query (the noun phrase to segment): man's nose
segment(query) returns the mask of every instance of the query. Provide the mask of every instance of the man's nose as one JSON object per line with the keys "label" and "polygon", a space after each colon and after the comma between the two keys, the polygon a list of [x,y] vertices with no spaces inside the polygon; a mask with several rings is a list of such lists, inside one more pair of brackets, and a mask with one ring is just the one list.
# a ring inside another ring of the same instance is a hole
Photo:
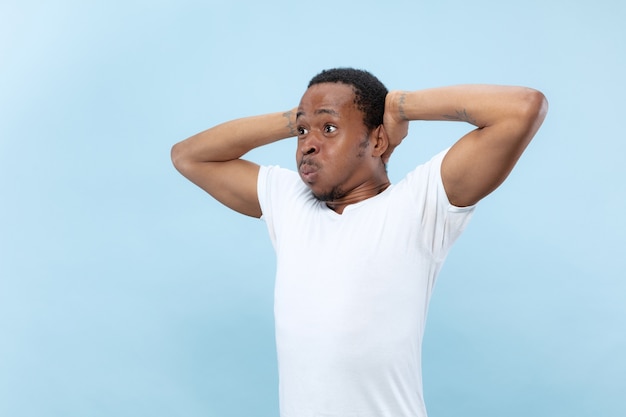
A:
{"label": "man's nose", "polygon": [[318,138],[314,134],[310,134],[301,142],[301,152],[305,155],[310,155],[318,152],[320,144]]}

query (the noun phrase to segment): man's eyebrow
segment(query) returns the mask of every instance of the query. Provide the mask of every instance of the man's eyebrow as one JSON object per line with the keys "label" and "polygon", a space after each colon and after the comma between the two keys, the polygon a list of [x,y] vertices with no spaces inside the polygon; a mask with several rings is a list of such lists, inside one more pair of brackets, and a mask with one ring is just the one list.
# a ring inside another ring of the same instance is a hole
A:
{"label": "man's eyebrow", "polygon": [[[323,109],[319,109],[315,110],[314,114],[316,115],[323,114],[329,114],[333,116],[338,117],[340,116],[339,112],[336,111],[332,109],[321,108]],[[300,117],[305,115],[305,111],[298,111],[296,114],[296,120]]]}
{"label": "man's eyebrow", "polygon": [[327,109],[323,108],[315,111],[315,114],[328,114],[339,117],[339,113],[336,111],[332,109]]}

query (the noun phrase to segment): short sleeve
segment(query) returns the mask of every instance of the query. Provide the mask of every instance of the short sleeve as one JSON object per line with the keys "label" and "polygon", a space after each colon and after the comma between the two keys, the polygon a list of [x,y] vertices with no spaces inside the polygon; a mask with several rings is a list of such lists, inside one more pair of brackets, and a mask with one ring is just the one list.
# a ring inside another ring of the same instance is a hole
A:
{"label": "short sleeve", "polygon": [[276,238],[286,214],[293,212],[293,205],[299,195],[305,194],[308,190],[297,174],[293,171],[277,166],[261,166],[257,181],[257,190],[258,198],[262,213],[261,219],[266,223],[271,241],[276,247]]}
{"label": "short sleeve", "polygon": [[452,245],[465,229],[475,210],[475,206],[458,207],[451,204],[446,194],[441,175],[441,164],[448,150],[448,148],[435,156],[425,164],[419,166],[406,176],[404,186],[407,187],[417,211],[419,221],[421,225],[421,236],[422,242],[431,252],[436,259],[444,259]]}

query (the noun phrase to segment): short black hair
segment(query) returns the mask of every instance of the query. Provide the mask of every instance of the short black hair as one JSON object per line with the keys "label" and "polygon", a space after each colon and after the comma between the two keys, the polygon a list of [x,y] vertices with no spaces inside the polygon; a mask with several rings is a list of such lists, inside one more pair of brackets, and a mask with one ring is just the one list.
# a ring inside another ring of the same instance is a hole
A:
{"label": "short black hair", "polygon": [[364,115],[364,123],[369,131],[373,130],[383,123],[383,117],[385,105],[385,99],[388,91],[382,82],[368,71],[351,68],[334,68],[325,70],[318,74],[310,80],[308,87],[318,84],[325,83],[342,83],[351,86],[355,94],[355,103],[357,107]]}

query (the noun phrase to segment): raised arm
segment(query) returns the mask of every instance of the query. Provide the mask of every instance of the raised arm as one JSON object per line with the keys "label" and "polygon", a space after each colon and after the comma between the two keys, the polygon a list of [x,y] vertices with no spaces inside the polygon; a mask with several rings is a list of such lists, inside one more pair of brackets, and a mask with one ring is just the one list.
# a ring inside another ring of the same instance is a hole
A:
{"label": "raised arm", "polygon": [[228,207],[243,214],[257,218],[262,215],[257,194],[258,165],[240,158],[250,150],[276,141],[296,135],[295,125],[296,109],[288,111],[239,119],[219,125],[197,134],[173,146],[171,154],[174,165],[180,173]]}
{"label": "raised arm", "polygon": [[387,98],[385,113],[385,127],[388,131],[391,146],[384,158],[386,160],[405,135],[410,120],[439,120],[465,121],[477,127],[454,144],[442,162],[441,174],[445,190],[451,203],[457,206],[468,206],[474,204],[497,188],[506,178],[541,125],[547,112],[547,102],[543,94],[536,90],[520,87],[485,85],[465,85],[430,89],[411,92],[397,91],[390,92]]}

